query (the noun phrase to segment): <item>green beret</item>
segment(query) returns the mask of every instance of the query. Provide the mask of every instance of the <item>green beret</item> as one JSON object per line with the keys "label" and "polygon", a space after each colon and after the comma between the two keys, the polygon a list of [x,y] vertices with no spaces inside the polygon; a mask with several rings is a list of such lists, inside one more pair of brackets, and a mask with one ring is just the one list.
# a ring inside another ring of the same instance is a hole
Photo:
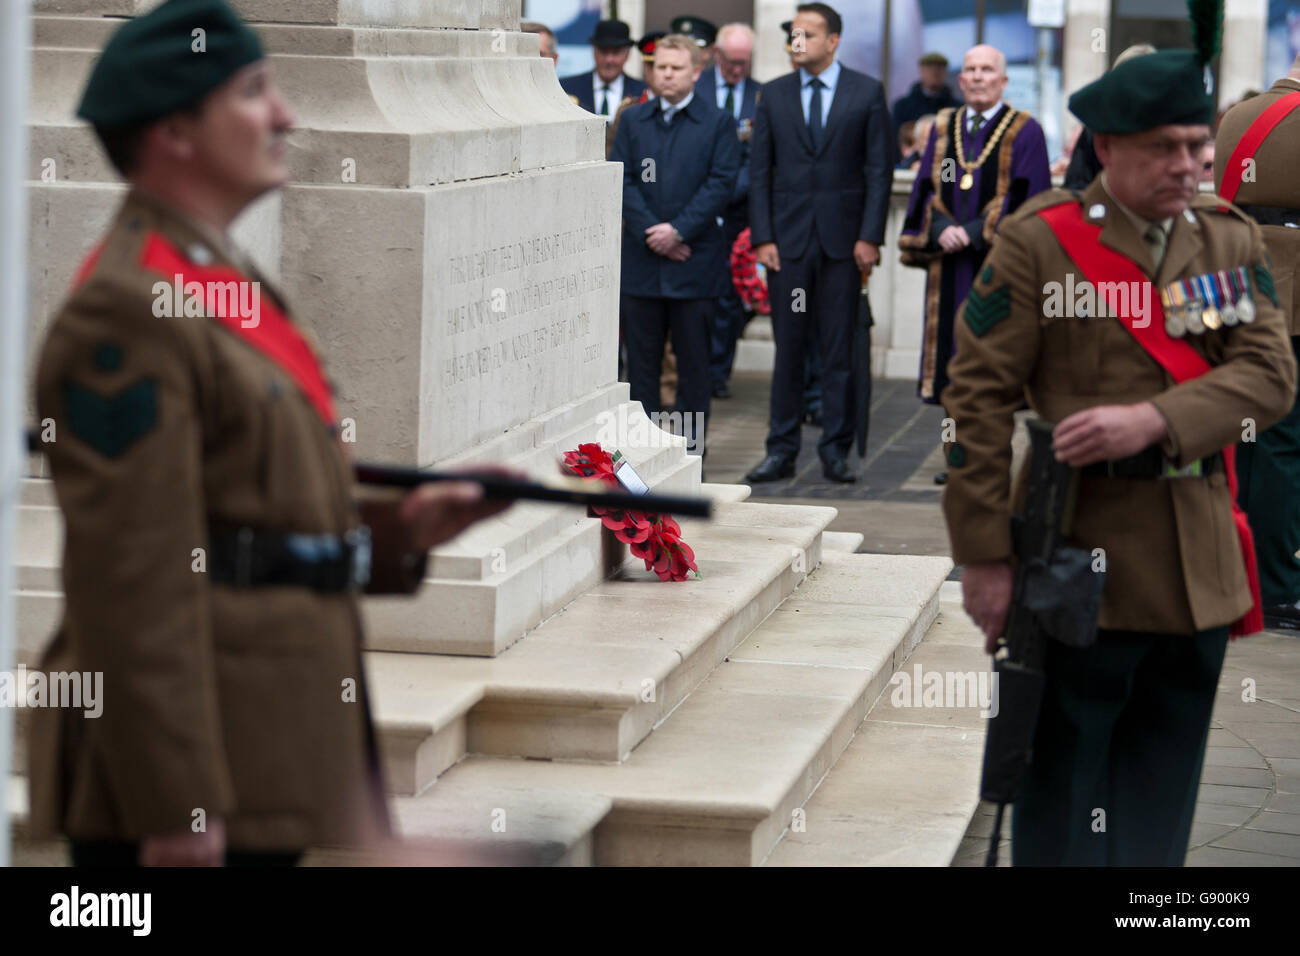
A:
{"label": "green beret", "polygon": [[1130,59],[1113,68],[1099,79],[1075,92],[1069,99],[1069,108],[1092,133],[1111,134],[1135,133],[1166,124],[1189,125],[1211,124],[1214,116],[1214,98],[1206,89],[1202,62],[1193,50],[1164,50]]}
{"label": "green beret", "polygon": [[127,22],[113,34],[90,75],[77,115],[93,124],[111,127],[137,124],[157,119],[196,103],[242,68],[264,57],[257,35],[245,25],[224,0],[169,0],[150,12]]}

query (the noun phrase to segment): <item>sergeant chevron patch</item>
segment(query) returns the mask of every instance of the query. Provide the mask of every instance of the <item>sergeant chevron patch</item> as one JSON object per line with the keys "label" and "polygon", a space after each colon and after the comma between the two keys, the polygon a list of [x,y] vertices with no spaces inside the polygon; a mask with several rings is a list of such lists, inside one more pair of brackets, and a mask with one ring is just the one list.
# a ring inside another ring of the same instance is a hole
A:
{"label": "sergeant chevron patch", "polygon": [[1279,301],[1276,295],[1274,281],[1268,266],[1262,263],[1256,263],[1253,267],[1254,278],[1256,287],[1259,293],[1267,296],[1272,302],[1275,307],[1279,305]]}
{"label": "sergeant chevron patch", "polygon": [[101,395],[71,381],[63,383],[63,396],[68,425],[73,435],[107,458],[114,459],[121,456],[131,445],[157,425],[156,381],[152,379],[143,379],[109,396]]}
{"label": "sergeant chevron patch", "polygon": [[976,337],[980,337],[1010,314],[1011,290],[1009,285],[1004,285],[984,295],[973,289],[967,298],[964,308],[965,319]]}

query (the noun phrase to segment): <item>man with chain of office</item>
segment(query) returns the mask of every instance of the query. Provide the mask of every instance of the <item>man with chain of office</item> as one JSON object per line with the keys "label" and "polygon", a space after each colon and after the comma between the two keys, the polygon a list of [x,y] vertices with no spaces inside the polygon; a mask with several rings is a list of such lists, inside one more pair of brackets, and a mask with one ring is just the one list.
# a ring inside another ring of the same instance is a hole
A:
{"label": "man with chain of office", "polygon": [[999,223],[1032,196],[1050,187],[1049,161],[1042,127],[1027,113],[1001,100],[1007,83],[1005,55],[993,47],[980,44],[966,53],[959,79],[966,106],[939,112],[918,170],[899,243],[904,264],[927,268],[924,329],[918,395],[926,403],[936,403],[948,380],[947,365],[954,351],[954,319],[991,247]]}

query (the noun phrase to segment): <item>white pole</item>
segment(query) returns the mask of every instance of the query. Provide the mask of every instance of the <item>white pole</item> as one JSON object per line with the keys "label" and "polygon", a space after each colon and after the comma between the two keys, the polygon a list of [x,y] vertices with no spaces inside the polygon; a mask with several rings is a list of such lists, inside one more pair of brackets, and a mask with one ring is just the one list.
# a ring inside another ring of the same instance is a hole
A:
{"label": "white pole", "polygon": [[[26,265],[27,202],[26,195],[28,137],[26,123],[30,61],[30,3],[26,0],[7,0],[0,4],[0,672],[13,671],[15,647],[14,548],[18,499],[25,460],[24,431],[24,368],[26,355],[24,337],[27,316]],[[9,866],[10,848],[9,796],[13,745],[13,713],[9,707],[0,707],[0,792],[6,809],[0,829],[0,866]]]}

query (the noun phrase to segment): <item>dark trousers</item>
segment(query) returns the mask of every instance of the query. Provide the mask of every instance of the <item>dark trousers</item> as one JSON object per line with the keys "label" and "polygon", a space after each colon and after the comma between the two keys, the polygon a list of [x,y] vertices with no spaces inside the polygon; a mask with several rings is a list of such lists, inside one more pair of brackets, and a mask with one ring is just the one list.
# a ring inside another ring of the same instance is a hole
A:
{"label": "dark trousers", "polygon": [[[1300,403],[1298,399],[1286,417],[1258,435],[1255,441],[1237,444],[1236,462],[1239,504],[1248,515],[1255,542],[1263,603],[1265,607],[1294,603],[1300,600],[1300,559],[1295,555],[1300,548]],[[1300,362],[1300,336],[1291,338],[1293,351]]]}
{"label": "dark trousers", "polygon": [[745,308],[730,281],[727,290],[717,301],[713,316],[709,370],[711,385],[721,385],[729,380],[734,362],[737,342],[745,323]]}
{"label": "dark trousers", "polygon": [[[860,288],[860,273],[853,259],[828,258],[815,243],[801,258],[781,257],[781,270],[768,273],[776,354],[770,401],[770,420],[766,453],[793,459],[800,450],[806,370],[805,349],[816,349],[821,362],[822,409],[824,424],[817,451],[823,460],[845,459],[852,444],[854,420],[852,349],[855,310]],[[815,326],[817,339],[810,342],[807,332]]]}
{"label": "dark trousers", "polygon": [[725,384],[732,374],[737,342],[745,326],[745,308],[735,288],[731,273],[730,254],[737,237],[747,226],[747,202],[742,202],[738,211],[729,210],[724,219],[724,231],[727,253],[724,264],[727,277],[726,290],[718,299],[713,315],[711,329],[710,381],[712,385]]}
{"label": "dark trousers", "polygon": [[[129,868],[139,866],[138,857],[139,851],[138,844],[126,842],[84,842],[72,841],[70,845],[72,866],[77,867],[97,867]],[[226,866],[234,867],[245,866],[296,866],[303,855],[303,851],[273,852],[253,852],[229,850],[226,856]]]}
{"label": "dark trousers", "polygon": [[[806,415],[820,415],[822,411],[822,395],[820,350],[816,347],[806,347],[805,373],[803,399],[803,410]],[[814,322],[814,328],[810,330],[811,334],[805,341],[815,346],[817,339],[817,334]]]}
{"label": "dark trousers", "polygon": [[710,409],[711,393],[709,373],[711,314],[716,302],[714,298],[676,299],[624,295],[620,298],[627,358],[627,368],[631,400],[640,402],[647,414],[660,413],[660,381],[666,337],[671,334],[678,375],[676,410],[683,413],[686,426],[683,431],[691,450],[702,451],[704,446],[704,426]]}
{"label": "dark trousers", "polygon": [[1094,647],[1077,650],[1049,641],[1046,663],[1047,682],[1029,770],[1012,818],[1012,861],[1016,866],[1183,866],[1189,840],[1215,692],[1229,635],[1226,627],[1184,636],[1100,630]]}

